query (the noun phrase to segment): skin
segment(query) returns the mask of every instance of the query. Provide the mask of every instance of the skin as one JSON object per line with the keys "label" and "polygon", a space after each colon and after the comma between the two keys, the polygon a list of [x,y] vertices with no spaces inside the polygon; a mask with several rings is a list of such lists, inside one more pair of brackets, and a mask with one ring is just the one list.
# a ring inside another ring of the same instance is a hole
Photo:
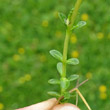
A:
{"label": "skin", "polygon": [[[51,110],[67,110],[68,108],[69,110],[81,110],[78,107],[72,104],[66,103],[65,104],[58,104],[58,105],[54,106],[57,101],[57,99],[56,98],[54,98],[30,106],[32,106],[24,107],[24,108],[16,109],[16,110],[50,110],[51,109]],[[54,107],[53,106],[54,106]],[[52,109],[51,108],[52,108]]]}
{"label": "skin", "polygon": [[69,103],[64,103],[66,104],[62,104],[56,105],[55,108],[54,106],[52,110],[80,110],[77,106]]}

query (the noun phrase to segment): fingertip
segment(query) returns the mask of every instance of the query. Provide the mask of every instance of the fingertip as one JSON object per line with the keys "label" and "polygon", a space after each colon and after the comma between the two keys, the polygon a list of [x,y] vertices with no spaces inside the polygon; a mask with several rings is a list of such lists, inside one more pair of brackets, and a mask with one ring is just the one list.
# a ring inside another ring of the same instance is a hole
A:
{"label": "fingertip", "polygon": [[48,101],[56,102],[58,100],[55,98],[50,98],[52,99],[48,99]]}

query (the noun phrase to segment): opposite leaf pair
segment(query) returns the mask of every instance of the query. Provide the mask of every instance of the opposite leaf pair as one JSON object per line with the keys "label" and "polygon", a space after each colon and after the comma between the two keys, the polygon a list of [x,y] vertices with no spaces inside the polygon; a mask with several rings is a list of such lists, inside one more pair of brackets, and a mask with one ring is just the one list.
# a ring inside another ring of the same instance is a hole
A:
{"label": "opposite leaf pair", "polygon": [[[74,11],[72,10],[71,9],[70,14],[69,13],[68,18],[66,18],[66,17],[63,13],[59,13],[59,17],[62,22],[66,25],[68,26],[70,22],[71,13],[73,13],[71,11]],[[80,21],[76,24],[78,25],[73,26],[71,29],[71,30],[78,29],[86,25],[86,22],[84,21]]]}
{"label": "opposite leaf pair", "polygon": [[[55,50],[51,50],[50,53],[52,56],[62,62],[63,58],[63,56],[59,51]],[[68,64],[76,65],[79,64],[79,60],[76,58],[73,58],[69,59],[65,62]]]}
{"label": "opposite leaf pair", "polygon": [[[61,80],[55,79],[51,79],[47,82],[50,84],[60,84],[62,80],[63,82],[63,79],[66,83],[67,79],[63,78]],[[72,76],[68,77],[68,81],[73,81],[77,79],[78,79],[79,75],[73,74],[75,75],[70,75]]]}

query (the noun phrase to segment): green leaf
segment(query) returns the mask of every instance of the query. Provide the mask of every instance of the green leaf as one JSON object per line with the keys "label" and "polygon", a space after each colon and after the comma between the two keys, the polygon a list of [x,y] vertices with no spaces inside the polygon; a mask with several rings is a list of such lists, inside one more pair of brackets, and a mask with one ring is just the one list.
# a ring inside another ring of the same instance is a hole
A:
{"label": "green leaf", "polygon": [[61,76],[62,76],[62,63],[60,62],[58,63],[57,64],[57,69]]}
{"label": "green leaf", "polygon": [[58,13],[60,19],[65,25],[66,23],[66,19],[67,19],[65,15],[62,13]]}
{"label": "green leaf", "polygon": [[77,24],[76,26],[73,26],[71,30],[73,30],[77,28],[78,28]]}
{"label": "green leaf", "polygon": [[79,64],[79,60],[76,58],[71,58],[67,60],[67,64],[75,65]]}
{"label": "green leaf", "polygon": [[80,28],[86,25],[86,22],[85,21],[81,21],[77,24],[78,28]]}
{"label": "green leaf", "polygon": [[65,90],[69,87],[70,83],[70,81],[66,78],[61,78],[60,85],[61,83],[61,88]]}
{"label": "green leaf", "polygon": [[64,99],[70,99],[71,98],[71,94],[69,92],[65,92],[64,95]]}
{"label": "green leaf", "polygon": [[68,16],[69,21],[70,20],[73,12],[74,10],[74,8],[72,8],[69,13]]}
{"label": "green leaf", "polygon": [[75,75],[72,75],[69,77],[68,78],[69,81],[73,81],[79,78],[79,75],[73,74]]}
{"label": "green leaf", "polygon": [[50,84],[60,84],[60,81],[57,79],[51,79],[47,82]]}
{"label": "green leaf", "polygon": [[61,61],[62,61],[62,55],[59,51],[55,50],[50,50],[50,54],[55,58]]}
{"label": "green leaf", "polygon": [[86,22],[85,21],[81,21],[75,26],[73,26],[71,30],[73,30],[77,28],[80,28],[86,25]]}
{"label": "green leaf", "polygon": [[48,94],[52,96],[60,97],[60,94],[57,92],[53,91],[49,91]]}

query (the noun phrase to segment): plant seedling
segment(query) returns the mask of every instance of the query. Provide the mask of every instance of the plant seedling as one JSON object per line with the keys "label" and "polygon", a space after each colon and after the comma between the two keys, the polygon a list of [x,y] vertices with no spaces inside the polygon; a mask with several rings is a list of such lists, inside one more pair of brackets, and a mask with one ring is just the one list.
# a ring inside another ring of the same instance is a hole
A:
{"label": "plant seedling", "polygon": [[[51,50],[50,53],[53,57],[59,61],[57,64],[57,69],[60,75],[60,79],[51,79],[47,82],[50,84],[56,84],[60,85],[61,91],[62,92],[58,93],[54,91],[52,91],[48,92],[49,95],[56,96],[58,99],[58,101],[63,101],[67,100],[66,101],[72,97],[74,97],[70,94],[75,91],[81,98],[89,110],[91,110],[91,109],[85,99],[81,93],[78,88],[80,86],[84,83],[87,81],[85,81],[82,83],[78,85],[78,83],[75,88],[69,91],[67,90],[70,85],[70,82],[78,79],[79,77],[80,76],[76,74],[70,75],[72,76],[67,77],[66,68],[67,65],[75,65],[79,64],[79,60],[76,58],[71,58],[67,59],[67,55],[68,49],[69,39],[72,33],[75,29],[77,29],[81,28],[86,25],[86,22],[84,21],[79,21],[75,26],[74,24],[78,11],[79,8],[82,1],[83,0],[77,0],[77,1],[74,8],[71,9],[68,15],[68,17],[66,17],[63,13],[59,13],[59,17],[63,24],[64,23],[66,27],[66,35],[65,39],[64,44],[63,54],[60,52],[56,50]],[[76,106],[78,102],[78,97],[76,97],[77,101],[76,99]]]}

